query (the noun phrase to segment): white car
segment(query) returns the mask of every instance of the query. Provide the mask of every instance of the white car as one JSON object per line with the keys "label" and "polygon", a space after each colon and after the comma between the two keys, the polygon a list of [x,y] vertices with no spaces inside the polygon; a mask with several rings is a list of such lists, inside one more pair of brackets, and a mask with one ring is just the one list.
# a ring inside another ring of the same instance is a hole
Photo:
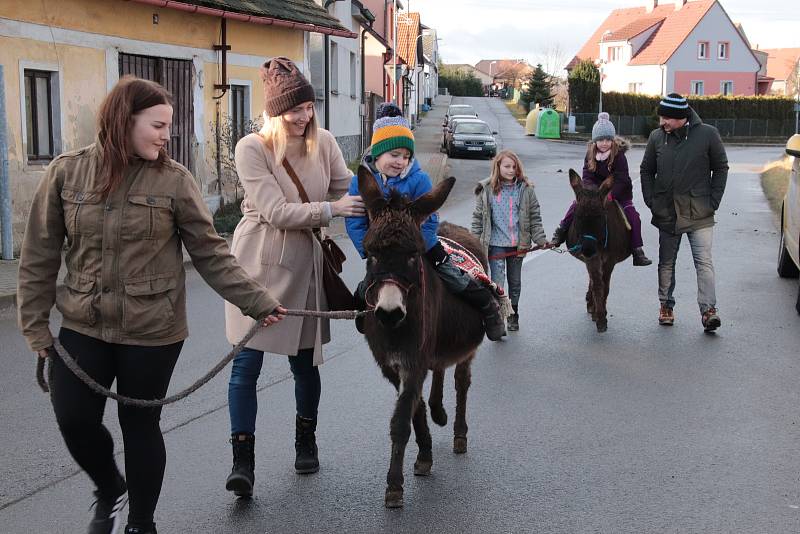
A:
{"label": "white car", "polygon": [[[783,202],[781,217],[781,233],[778,263],[778,273],[780,277],[796,278],[800,272],[800,140],[800,133],[791,137],[786,146],[786,153],[793,158],[788,189]],[[800,288],[796,308],[800,314]]]}

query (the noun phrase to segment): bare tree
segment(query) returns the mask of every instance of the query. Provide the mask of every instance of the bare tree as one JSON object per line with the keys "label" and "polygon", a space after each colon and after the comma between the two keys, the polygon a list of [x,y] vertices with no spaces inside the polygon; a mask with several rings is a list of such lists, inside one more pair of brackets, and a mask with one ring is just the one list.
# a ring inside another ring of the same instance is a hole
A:
{"label": "bare tree", "polygon": [[538,51],[538,55],[544,71],[553,76],[558,77],[562,77],[564,68],[567,62],[568,56],[560,42],[551,42],[547,44],[540,46]]}

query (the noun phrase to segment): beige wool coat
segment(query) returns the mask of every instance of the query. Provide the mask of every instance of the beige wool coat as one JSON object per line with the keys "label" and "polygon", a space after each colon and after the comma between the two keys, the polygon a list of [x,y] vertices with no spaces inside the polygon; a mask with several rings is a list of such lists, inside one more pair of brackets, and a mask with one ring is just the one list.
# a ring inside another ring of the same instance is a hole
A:
{"label": "beige wool coat", "polygon": [[[242,204],[243,217],[234,233],[231,249],[241,266],[288,309],[328,310],[322,282],[322,250],[311,229],[327,227],[331,220],[331,208],[326,199],[329,195],[337,197],[347,192],[352,177],[335,138],[327,130],[319,129],[318,157],[312,158],[305,155],[304,138],[289,138],[286,157],[306,190],[311,203],[303,203],[297,190],[288,174],[258,134],[251,134],[238,141],[235,151],[235,163],[245,194]],[[330,341],[329,321],[325,319],[286,317],[283,321],[262,330],[247,344],[248,348],[284,355],[296,355],[299,349],[314,348],[314,364],[318,365],[323,362],[322,345]],[[243,315],[237,307],[226,302],[225,310],[227,339],[233,344],[238,343],[253,324],[253,320]]]}

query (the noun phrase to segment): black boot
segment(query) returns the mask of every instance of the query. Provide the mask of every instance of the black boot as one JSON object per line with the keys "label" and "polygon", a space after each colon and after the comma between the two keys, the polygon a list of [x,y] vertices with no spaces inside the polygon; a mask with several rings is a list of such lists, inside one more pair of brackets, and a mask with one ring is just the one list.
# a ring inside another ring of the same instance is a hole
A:
{"label": "black boot", "polygon": [[519,331],[519,323],[518,306],[514,305],[513,306],[514,313],[508,317],[507,325],[508,331]]}
{"label": "black boot", "polygon": [[471,278],[468,285],[460,294],[463,298],[477,309],[482,314],[487,337],[493,341],[497,341],[506,335],[506,331],[504,321],[500,315],[500,308],[498,303],[488,288],[477,282]]}
{"label": "black boot", "polygon": [[633,258],[633,266],[647,266],[652,264],[652,260],[649,259],[645,254],[642,247],[639,247],[634,249],[632,254]]}
{"label": "black boot", "polygon": [[567,234],[567,228],[563,228],[563,227],[559,225],[554,232],[550,242],[553,248],[556,248],[562,244],[566,240]]}
{"label": "black boot", "polygon": [[150,523],[152,524],[146,526],[132,525],[130,524],[126,526],[125,530],[125,534],[157,534],[155,523]]}
{"label": "black boot", "polygon": [[231,436],[231,440],[233,455],[233,465],[232,470],[226,481],[226,489],[234,492],[235,495],[241,497],[248,497],[252,496],[254,483],[254,435],[244,433]]}
{"label": "black boot", "polygon": [[298,474],[308,474],[315,473],[319,470],[318,449],[316,444],[315,433],[317,420],[305,418],[298,415],[296,417],[296,438],[295,442],[296,454],[295,469]]}

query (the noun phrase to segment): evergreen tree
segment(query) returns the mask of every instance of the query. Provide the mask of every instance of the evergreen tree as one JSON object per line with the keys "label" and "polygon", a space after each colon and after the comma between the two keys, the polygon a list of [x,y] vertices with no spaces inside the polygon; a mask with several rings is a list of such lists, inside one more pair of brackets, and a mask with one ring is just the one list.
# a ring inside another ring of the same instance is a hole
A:
{"label": "evergreen tree", "polygon": [[568,82],[570,105],[570,111],[573,113],[593,113],[598,110],[600,85],[600,74],[598,69],[591,60],[583,60],[571,71],[568,78]]}
{"label": "evergreen tree", "polygon": [[543,69],[541,64],[538,64],[526,81],[527,86],[522,92],[520,98],[523,103],[528,107],[530,103],[539,104],[541,108],[548,107],[552,107],[554,98],[552,78]]}

